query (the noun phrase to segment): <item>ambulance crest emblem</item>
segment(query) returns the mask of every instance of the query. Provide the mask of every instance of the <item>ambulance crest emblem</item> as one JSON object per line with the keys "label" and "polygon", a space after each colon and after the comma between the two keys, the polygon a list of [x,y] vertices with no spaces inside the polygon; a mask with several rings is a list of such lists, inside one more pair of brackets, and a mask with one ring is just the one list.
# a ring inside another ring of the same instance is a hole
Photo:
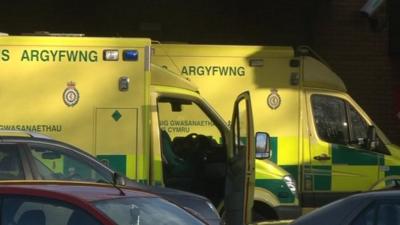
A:
{"label": "ambulance crest emblem", "polygon": [[77,89],[76,90],[76,86],[75,82],[71,81],[67,83],[67,87],[64,91],[63,96],[64,103],[69,107],[73,107],[74,106],[78,103],[79,99],[79,93]]}
{"label": "ambulance crest emblem", "polygon": [[268,95],[267,99],[267,103],[270,108],[274,110],[280,107],[281,103],[281,98],[276,89],[272,89],[270,94]]}

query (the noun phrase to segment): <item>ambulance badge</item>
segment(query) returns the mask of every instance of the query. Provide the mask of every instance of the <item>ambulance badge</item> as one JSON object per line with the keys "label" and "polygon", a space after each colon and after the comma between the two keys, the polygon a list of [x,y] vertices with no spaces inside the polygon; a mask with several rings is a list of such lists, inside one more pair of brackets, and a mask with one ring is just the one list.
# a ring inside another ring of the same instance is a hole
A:
{"label": "ambulance badge", "polygon": [[281,98],[276,89],[272,89],[270,94],[268,95],[267,99],[267,103],[270,108],[274,110],[280,107],[281,102]]}
{"label": "ambulance badge", "polygon": [[67,83],[67,87],[64,91],[63,96],[64,103],[68,106],[71,107],[75,106],[78,103],[79,99],[79,93],[75,86],[76,85],[75,82],[70,81],[70,82]]}

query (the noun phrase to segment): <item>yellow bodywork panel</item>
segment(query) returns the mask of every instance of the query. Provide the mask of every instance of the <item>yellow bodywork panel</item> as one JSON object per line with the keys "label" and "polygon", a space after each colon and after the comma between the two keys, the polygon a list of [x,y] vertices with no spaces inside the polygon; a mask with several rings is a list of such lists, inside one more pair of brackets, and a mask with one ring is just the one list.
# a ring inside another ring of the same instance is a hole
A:
{"label": "yellow bodywork panel", "polygon": [[278,139],[278,144],[279,148],[284,150],[286,152],[283,154],[278,155],[278,163],[281,165],[297,165],[299,162],[299,156],[300,152],[298,150],[299,143],[299,139],[296,135],[295,137],[283,137]]}
{"label": "yellow bodywork panel", "polygon": [[348,91],[347,90],[345,85],[341,78],[328,67],[319,61],[311,57],[306,56],[302,57],[303,67],[306,71],[303,71],[303,87],[317,88],[333,90],[344,92]]}
{"label": "yellow bodywork panel", "polygon": [[[96,155],[113,155],[124,155],[130,157],[128,158],[131,163],[127,163],[126,174],[129,177],[136,177],[136,161],[137,154],[135,150],[138,149],[137,142],[138,137],[137,126],[138,109],[96,109],[96,132],[95,136],[96,144],[95,142]],[[117,120],[111,115],[120,115],[120,118]],[[109,138],[111,137],[117,138],[114,141]],[[144,159],[137,161],[139,163]],[[118,137],[114,136],[118,133]]]}
{"label": "yellow bodywork panel", "polygon": [[365,191],[369,189],[372,185],[372,184],[376,182],[378,178],[378,171],[377,166],[356,166],[336,165],[332,165],[332,190],[337,191],[343,191],[345,192],[350,190],[355,191]]}
{"label": "yellow bodywork panel", "polygon": [[[106,154],[110,152],[110,149],[114,150],[115,154],[131,154],[134,152],[126,150],[137,148],[137,118],[138,114],[137,109],[96,109],[96,154]],[[122,116],[117,121],[111,116],[117,112]],[[114,141],[109,141],[108,138],[113,136],[118,133],[118,139]]]}

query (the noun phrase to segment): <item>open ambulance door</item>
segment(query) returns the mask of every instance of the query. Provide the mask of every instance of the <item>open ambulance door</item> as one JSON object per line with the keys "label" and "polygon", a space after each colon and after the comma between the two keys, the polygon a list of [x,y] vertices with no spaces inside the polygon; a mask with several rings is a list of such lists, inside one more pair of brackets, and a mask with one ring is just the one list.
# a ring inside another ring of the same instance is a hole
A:
{"label": "open ambulance door", "polygon": [[250,96],[249,92],[245,92],[240,94],[235,102],[231,126],[231,137],[228,146],[228,164],[225,189],[225,217],[227,225],[238,225],[249,224],[251,221],[251,213],[253,202],[255,179],[255,143],[252,111],[251,106]]}

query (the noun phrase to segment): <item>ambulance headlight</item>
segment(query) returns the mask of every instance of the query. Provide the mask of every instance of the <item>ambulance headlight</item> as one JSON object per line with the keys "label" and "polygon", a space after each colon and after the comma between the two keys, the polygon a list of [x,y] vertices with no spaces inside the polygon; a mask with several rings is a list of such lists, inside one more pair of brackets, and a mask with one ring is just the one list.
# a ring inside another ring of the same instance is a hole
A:
{"label": "ambulance headlight", "polygon": [[296,194],[297,191],[296,186],[295,180],[290,176],[288,175],[286,176],[284,176],[283,179],[286,184],[290,190],[293,194]]}
{"label": "ambulance headlight", "polygon": [[119,51],[117,50],[104,50],[103,53],[103,60],[106,61],[117,61],[119,58]]}

